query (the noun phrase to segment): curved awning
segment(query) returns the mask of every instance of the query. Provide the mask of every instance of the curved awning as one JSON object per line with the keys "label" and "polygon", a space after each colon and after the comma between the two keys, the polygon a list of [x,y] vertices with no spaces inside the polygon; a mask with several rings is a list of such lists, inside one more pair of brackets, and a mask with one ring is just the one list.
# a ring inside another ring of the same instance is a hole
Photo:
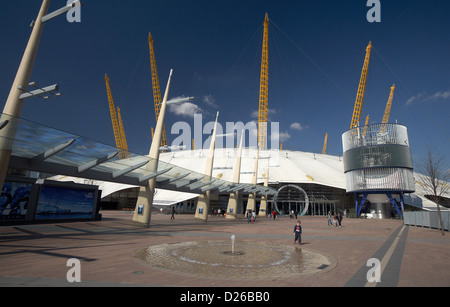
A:
{"label": "curved awning", "polygon": [[131,153],[127,159],[119,159],[116,148],[93,140],[22,119],[13,117],[3,114],[0,120],[0,150],[11,150],[10,168],[46,173],[50,174],[61,175],[140,186],[145,186],[150,179],[156,178],[156,188],[200,194],[210,191],[225,193],[236,191],[241,191],[263,195],[274,195],[277,190],[263,186],[248,184],[237,184],[217,178],[210,177],[203,174],[161,161],[157,161],[148,157]]}

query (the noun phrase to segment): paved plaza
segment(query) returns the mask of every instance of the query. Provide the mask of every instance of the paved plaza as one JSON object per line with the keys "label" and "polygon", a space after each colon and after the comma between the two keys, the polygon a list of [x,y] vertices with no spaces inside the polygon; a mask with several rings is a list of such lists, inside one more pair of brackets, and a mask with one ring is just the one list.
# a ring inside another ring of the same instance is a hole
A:
{"label": "paved plaza", "polygon": [[[144,227],[132,222],[132,214],[124,212],[104,211],[102,221],[76,222],[53,224],[0,226],[0,286],[53,286],[57,287],[90,286],[208,287],[362,287],[366,286],[433,287],[450,286],[450,234],[443,235],[435,229],[404,226],[401,220],[382,220],[344,219],[342,228],[328,226],[326,217],[301,217],[303,230],[302,245],[294,244],[293,228],[297,220],[286,217],[275,220],[260,217],[254,224],[248,224],[246,219],[230,220],[220,217],[210,217],[207,223],[195,221],[193,215],[177,215],[175,220],[171,220],[169,215],[157,214],[152,216],[151,227]],[[67,266],[68,260],[73,258],[80,260],[81,283],[68,283],[66,276],[71,267]],[[369,283],[367,277],[369,270],[375,271],[376,264],[368,264],[369,259],[378,259],[381,263],[379,272],[381,281]],[[236,254],[231,255],[231,237],[234,233]]]}

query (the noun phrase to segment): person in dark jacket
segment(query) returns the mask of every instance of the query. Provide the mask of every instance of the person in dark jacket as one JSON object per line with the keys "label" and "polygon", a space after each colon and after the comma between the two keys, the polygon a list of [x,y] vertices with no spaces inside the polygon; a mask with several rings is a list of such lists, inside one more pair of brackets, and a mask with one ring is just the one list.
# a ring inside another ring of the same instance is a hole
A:
{"label": "person in dark jacket", "polygon": [[343,217],[339,212],[337,215],[337,220],[340,228],[341,226],[342,228],[341,224]]}
{"label": "person in dark jacket", "polygon": [[294,232],[293,232],[295,236],[294,241],[294,245],[298,240],[298,242],[301,246],[301,239],[302,229],[301,222],[302,221],[298,220],[296,225],[294,227]]}

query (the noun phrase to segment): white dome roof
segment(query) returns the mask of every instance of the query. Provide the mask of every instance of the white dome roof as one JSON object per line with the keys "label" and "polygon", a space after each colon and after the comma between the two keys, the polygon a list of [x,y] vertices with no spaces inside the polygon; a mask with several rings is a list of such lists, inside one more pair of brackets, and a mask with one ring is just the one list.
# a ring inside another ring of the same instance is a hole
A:
{"label": "white dome roof", "polygon": [[[265,177],[267,166],[267,159],[269,164],[269,183],[312,183],[346,190],[346,182],[342,157],[297,151],[281,150],[259,150],[258,177],[258,183],[263,183]],[[205,169],[208,150],[201,150],[169,152],[160,154],[160,160],[169,163],[188,169],[203,173]],[[229,181],[233,180],[238,149],[215,149],[213,169],[213,177],[217,177]],[[242,157],[240,183],[251,183],[255,162],[255,158],[258,152],[256,148],[243,149]],[[424,196],[425,193],[422,187],[416,183],[416,193],[404,195],[406,203],[417,207],[432,210],[436,210],[436,205]],[[416,178],[421,175],[415,173]]]}
{"label": "white dome roof", "polygon": [[[258,183],[263,183],[266,174],[267,166],[269,166],[269,183],[281,182],[298,183],[315,183],[327,186],[345,189],[345,178],[343,164],[341,157],[296,151],[276,150],[259,150],[258,177]],[[161,153],[160,160],[169,163],[198,172],[203,173],[205,169],[208,150],[203,150],[168,152],[170,153]],[[235,173],[235,167],[238,151],[237,149],[215,149],[213,169],[213,177],[220,177],[225,180],[232,181]],[[251,183],[257,153],[257,149],[243,149],[242,157],[240,183]]]}

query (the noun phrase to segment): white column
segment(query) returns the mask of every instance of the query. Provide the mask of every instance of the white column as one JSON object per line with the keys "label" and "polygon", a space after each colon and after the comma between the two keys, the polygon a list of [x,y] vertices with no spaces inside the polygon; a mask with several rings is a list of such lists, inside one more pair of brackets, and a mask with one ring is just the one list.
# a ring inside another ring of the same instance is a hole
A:
{"label": "white column", "polygon": [[[262,195],[261,198],[259,214],[257,215],[262,216],[267,216],[267,197],[266,195]],[[270,157],[268,157],[267,160],[267,167],[265,175],[264,184],[265,187],[268,187],[269,177],[269,165]]]}
{"label": "white column", "polygon": [[[133,217],[133,221],[146,225],[150,225],[154,194],[156,185],[156,178],[153,178],[148,181],[146,185],[140,189],[136,206]],[[153,138],[151,148],[148,157],[153,160],[147,165],[146,169],[151,172],[155,173],[157,170],[159,159],[161,139],[166,111],[168,98],[173,70],[171,70],[160,112]]]}
{"label": "white column", "polygon": [[[197,207],[195,213],[195,218],[203,221],[207,221],[209,211],[210,195],[210,191],[208,191],[200,195],[197,203]],[[204,174],[210,178],[204,180],[210,180],[212,173],[214,158],[215,143],[216,137],[217,127],[219,112],[217,112],[217,115],[213,133],[211,140],[209,152],[207,158],[206,166]]]}
{"label": "white column", "polygon": [[[230,193],[227,211],[226,218],[229,219],[236,219],[238,200],[239,202],[239,192],[237,191],[235,192]],[[238,184],[240,183],[241,161],[242,155],[242,150],[244,135],[244,130],[242,130],[242,132],[239,149],[235,167],[235,171],[233,181],[233,183]]]}
{"label": "white column", "polygon": [[[252,212],[256,210],[256,193],[251,193],[253,194],[249,194],[248,198],[247,207],[247,213],[250,208],[252,211]],[[258,169],[259,155],[259,146],[257,152],[256,156],[255,161],[254,171],[252,179],[252,184],[255,185],[257,184]]]}

